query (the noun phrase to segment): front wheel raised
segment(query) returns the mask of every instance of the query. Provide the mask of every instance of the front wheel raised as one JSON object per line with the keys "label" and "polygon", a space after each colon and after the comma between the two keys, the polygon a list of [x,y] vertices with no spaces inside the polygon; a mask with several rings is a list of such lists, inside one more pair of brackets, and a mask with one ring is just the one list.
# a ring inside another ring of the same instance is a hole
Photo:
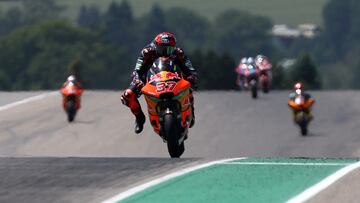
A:
{"label": "front wheel raised", "polygon": [[167,138],[167,143],[168,151],[172,159],[173,158],[178,158],[183,154],[185,147],[184,149],[184,144],[183,140],[179,145],[179,140],[181,135],[181,131],[180,126],[174,114],[166,114],[164,117],[164,131],[165,135]]}

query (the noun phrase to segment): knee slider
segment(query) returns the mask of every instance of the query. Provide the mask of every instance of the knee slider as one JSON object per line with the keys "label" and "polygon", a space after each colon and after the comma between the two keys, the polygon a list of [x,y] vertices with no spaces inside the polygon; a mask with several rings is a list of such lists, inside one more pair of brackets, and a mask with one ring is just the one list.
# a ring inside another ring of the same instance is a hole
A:
{"label": "knee slider", "polygon": [[136,94],[130,89],[126,89],[123,94],[122,96],[121,94],[121,100],[124,105],[129,106],[129,104],[131,101],[136,99]]}

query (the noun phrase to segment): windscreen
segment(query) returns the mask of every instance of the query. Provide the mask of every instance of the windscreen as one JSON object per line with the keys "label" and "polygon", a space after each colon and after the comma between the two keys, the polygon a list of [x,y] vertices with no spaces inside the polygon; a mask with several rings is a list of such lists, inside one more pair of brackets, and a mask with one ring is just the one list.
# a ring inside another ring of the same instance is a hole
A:
{"label": "windscreen", "polygon": [[182,73],[180,67],[170,59],[164,59],[158,58],[153,64],[148,72],[147,79],[149,84],[154,84],[154,85],[158,82],[160,82],[172,80],[177,81],[181,79]]}

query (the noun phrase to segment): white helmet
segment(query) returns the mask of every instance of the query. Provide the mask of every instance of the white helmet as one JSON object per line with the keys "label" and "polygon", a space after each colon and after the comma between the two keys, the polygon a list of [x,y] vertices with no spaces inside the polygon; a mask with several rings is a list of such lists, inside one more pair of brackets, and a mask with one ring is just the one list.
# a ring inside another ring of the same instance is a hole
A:
{"label": "white helmet", "polygon": [[264,61],[268,62],[269,61],[267,57],[263,55],[257,55],[255,59],[255,60],[257,64],[258,65],[259,65]]}
{"label": "white helmet", "polygon": [[249,64],[254,64],[255,61],[253,57],[248,57],[247,62]]}
{"label": "white helmet", "polygon": [[245,57],[243,57],[240,61],[241,64],[243,64],[247,62],[247,58]]}
{"label": "white helmet", "polygon": [[73,82],[73,84],[76,80],[76,77],[74,75],[70,75],[67,79],[68,82]]}

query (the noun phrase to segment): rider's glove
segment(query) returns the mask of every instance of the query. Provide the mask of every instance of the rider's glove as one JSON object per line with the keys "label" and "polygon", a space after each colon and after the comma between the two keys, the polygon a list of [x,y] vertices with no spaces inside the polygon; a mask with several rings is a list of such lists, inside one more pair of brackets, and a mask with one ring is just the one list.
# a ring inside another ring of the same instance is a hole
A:
{"label": "rider's glove", "polygon": [[141,91],[140,90],[144,87],[144,84],[141,80],[137,79],[133,81],[135,82],[134,83],[136,86],[137,90]]}
{"label": "rider's glove", "polygon": [[197,87],[197,81],[198,81],[197,77],[193,75],[188,75],[190,76],[186,77],[186,80],[191,83],[192,88],[197,89],[198,85]]}

